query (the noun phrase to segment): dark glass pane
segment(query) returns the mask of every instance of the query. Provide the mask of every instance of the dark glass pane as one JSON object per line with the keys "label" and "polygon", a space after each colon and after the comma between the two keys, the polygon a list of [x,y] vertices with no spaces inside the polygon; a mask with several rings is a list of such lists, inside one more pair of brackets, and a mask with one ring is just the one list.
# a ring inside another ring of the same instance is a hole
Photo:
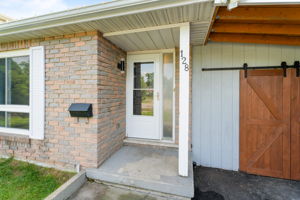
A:
{"label": "dark glass pane", "polygon": [[29,56],[23,56],[21,57],[8,58],[7,60],[8,64],[8,76],[7,89],[8,91],[7,104],[22,105],[29,105]]}
{"label": "dark glass pane", "polygon": [[5,104],[5,59],[0,59],[0,104]]}
{"label": "dark glass pane", "polygon": [[27,113],[7,113],[7,127],[10,128],[28,129],[27,130],[29,129],[29,114]]}
{"label": "dark glass pane", "polygon": [[134,63],[134,88],[137,89],[149,88],[153,88],[154,84],[154,62],[142,63],[138,62],[140,63]]}
{"label": "dark glass pane", "polygon": [[5,127],[5,112],[0,112],[0,127]]}
{"label": "dark glass pane", "polygon": [[153,116],[153,91],[145,90],[134,90],[133,101],[133,114],[136,115],[140,115]]}

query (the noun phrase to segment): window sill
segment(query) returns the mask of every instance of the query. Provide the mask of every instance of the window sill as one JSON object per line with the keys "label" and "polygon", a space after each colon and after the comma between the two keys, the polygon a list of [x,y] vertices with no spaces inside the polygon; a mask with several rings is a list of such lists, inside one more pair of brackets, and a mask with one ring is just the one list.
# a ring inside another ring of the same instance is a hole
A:
{"label": "window sill", "polygon": [[29,138],[29,130],[16,129],[12,128],[0,128],[0,135],[12,136],[16,137],[16,136],[25,138]]}

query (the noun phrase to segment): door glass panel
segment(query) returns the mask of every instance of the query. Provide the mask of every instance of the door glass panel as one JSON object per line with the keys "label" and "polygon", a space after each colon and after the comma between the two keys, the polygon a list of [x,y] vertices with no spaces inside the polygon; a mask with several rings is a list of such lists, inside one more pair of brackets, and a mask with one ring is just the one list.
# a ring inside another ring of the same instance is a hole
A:
{"label": "door glass panel", "polygon": [[153,96],[154,80],[154,62],[135,62],[134,65],[134,79],[133,100],[133,114],[136,115],[153,116],[154,102]]}
{"label": "door glass panel", "polygon": [[0,112],[0,127],[5,127],[5,112]]}
{"label": "door glass panel", "polygon": [[153,90],[134,90],[133,101],[133,114],[136,115],[153,116]]}
{"label": "door glass panel", "polygon": [[138,62],[134,63],[134,89],[144,89],[149,88],[147,89],[153,88],[154,84],[154,63],[152,62]]}
{"label": "door glass panel", "polygon": [[0,59],[0,104],[5,104],[5,59]]}
{"label": "door glass panel", "polygon": [[173,89],[174,71],[173,54],[171,53],[167,53],[163,54],[163,138],[166,139],[172,139],[173,129]]}
{"label": "door glass panel", "polygon": [[7,115],[7,128],[12,128],[27,129],[28,131],[29,127],[29,113],[12,113],[8,112]]}
{"label": "door glass panel", "polygon": [[7,84],[7,104],[22,105],[29,105],[29,56],[24,56],[20,57],[8,58],[7,61],[8,66],[7,67],[8,79]]}

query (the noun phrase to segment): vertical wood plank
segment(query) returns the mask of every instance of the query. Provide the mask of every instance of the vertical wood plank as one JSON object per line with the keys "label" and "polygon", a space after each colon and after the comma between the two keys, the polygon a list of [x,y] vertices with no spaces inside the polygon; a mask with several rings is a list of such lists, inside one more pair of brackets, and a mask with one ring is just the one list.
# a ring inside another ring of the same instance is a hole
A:
{"label": "vertical wood plank", "polygon": [[[202,51],[202,47],[198,46],[193,48],[193,73],[192,84],[192,88],[198,88],[200,87],[201,77],[200,72],[201,74]],[[192,118],[195,119],[193,124],[192,127],[192,132],[193,134],[198,136],[201,134],[200,131],[200,115],[201,111],[200,110],[200,106],[198,106],[199,102],[195,102],[196,106],[192,105],[193,107]],[[201,146],[200,143],[200,137],[196,137],[192,139],[193,149],[192,154],[195,161],[199,163],[200,157]],[[200,98],[201,92],[200,94],[201,89],[197,89],[192,92],[193,98],[194,99],[202,99]],[[195,78],[195,77],[199,77],[200,78]],[[194,102],[191,103],[194,104]]]}
{"label": "vertical wood plank", "polygon": [[[202,99],[201,110],[202,110],[201,115],[201,162],[208,166],[210,166],[210,142],[209,144],[210,137],[207,137],[207,135],[210,135],[210,123],[210,119],[211,113],[206,112],[208,111],[211,106],[211,91],[210,89],[211,85],[210,80],[211,82],[210,76],[211,78],[211,72],[207,73],[202,73],[202,80],[201,85],[202,91],[201,95],[206,97]],[[205,66],[210,67],[211,61],[211,46],[207,46],[209,47],[205,47],[205,51],[203,53],[203,66]]]}
{"label": "vertical wood plank", "polygon": [[[223,88],[222,93],[222,108],[221,112],[222,118],[222,145],[221,143],[222,149],[222,168],[225,169],[232,169],[232,145],[231,141],[233,128],[232,125],[232,117],[231,119],[233,106],[232,97],[233,94],[232,89],[232,72],[230,71],[223,71],[222,74],[222,84]],[[232,58],[233,60],[232,53],[232,44],[228,43],[229,44],[223,44],[222,51],[222,66],[225,67],[232,67]]]}
{"label": "vertical wood plank", "polygon": [[[233,127],[232,142],[232,170],[238,171],[239,167],[239,123],[240,125],[239,116],[239,83],[239,71],[233,71],[232,84],[233,97],[232,118]],[[238,44],[233,46],[233,59],[233,66],[240,66],[243,62],[244,64],[244,45],[242,44]]]}
{"label": "vertical wood plank", "polygon": [[[222,75],[222,72],[218,71],[214,72],[210,72],[212,73],[211,77],[212,81],[211,85],[212,85],[211,91],[212,101],[212,106],[209,108],[211,112],[210,124],[211,128],[210,141],[210,147],[209,151],[211,157],[211,161],[210,166],[213,167],[219,167],[221,164],[221,156],[222,152],[221,143],[222,143],[221,138],[221,123],[222,115],[220,115],[220,112],[222,107],[221,103],[222,103],[221,97],[222,89],[222,83],[221,79]],[[222,65],[222,49],[220,44],[215,43],[210,46],[212,47],[211,51],[213,55],[211,57],[211,67],[217,67]]]}

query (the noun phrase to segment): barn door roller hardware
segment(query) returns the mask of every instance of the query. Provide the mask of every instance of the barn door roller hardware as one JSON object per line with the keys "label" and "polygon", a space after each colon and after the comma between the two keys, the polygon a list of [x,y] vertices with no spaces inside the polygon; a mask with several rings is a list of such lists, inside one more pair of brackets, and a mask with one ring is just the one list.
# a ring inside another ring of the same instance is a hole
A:
{"label": "barn door roller hardware", "polygon": [[286,62],[282,62],[280,66],[265,66],[253,67],[249,67],[247,63],[245,63],[244,62],[243,67],[239,67],[223,68],[203,68],[202,71],[221,71],[238,70],[244,70],[245,72],[244,74],[246,78],[248,74],[247,72],[248,70],[252,70],[269,69],[282,69],[284,77],[286,77],[286,71],[288,68],[292,68],[296,69],[296,73],[297,77],[300,77],[300,62],[295,60],[294,65],[287,65],[287,63]]}

